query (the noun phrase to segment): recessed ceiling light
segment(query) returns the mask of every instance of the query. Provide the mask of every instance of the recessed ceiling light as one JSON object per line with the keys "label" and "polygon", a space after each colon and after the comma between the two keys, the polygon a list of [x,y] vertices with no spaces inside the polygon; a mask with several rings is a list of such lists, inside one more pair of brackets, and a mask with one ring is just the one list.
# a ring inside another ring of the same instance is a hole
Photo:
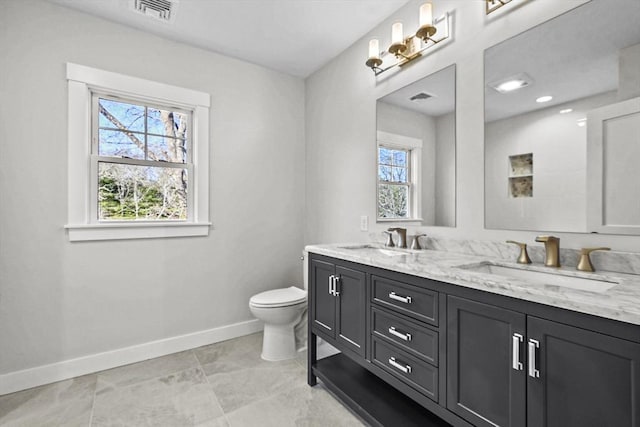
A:
{"label": "recessed ceiling light", "polygon": [[530,76],[525,73],[520,73],[492,82],[487,85],[500,93],[506,93],[514,91],[523,88],[532,84],[533,80]]}
{"label": "recessed ceiling light", "polygon": [[569,113],[573,111],[571,108],[567,108],[569,109],[564,109],[559,111],[560,114],[565,114]]}
{"label": "recessed ceiling light", "polygon": [[553,98],[552,96],[546,95],[548,96],[543,96],[536,99],[536,102],[539,103],[543,103],[551,101]]}
{"label": "recessed ceiling light", "polygon": [[501,92],[508,92],[516,90],[524,87],[528,85],[527,81],[521,80],[509,80],[497,86],[495,89]]}

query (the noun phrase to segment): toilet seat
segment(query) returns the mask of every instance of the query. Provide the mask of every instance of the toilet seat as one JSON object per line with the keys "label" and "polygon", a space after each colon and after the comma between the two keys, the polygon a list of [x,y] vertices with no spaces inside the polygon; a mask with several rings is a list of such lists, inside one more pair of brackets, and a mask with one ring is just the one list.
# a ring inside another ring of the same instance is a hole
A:
{"label": "toilet seat", "polygon": [[254,295],[250,300],[250,305],[255,307],[272,308],[290,306],[306,302],[307,298],[307,292],[292,285],[291,287],[278,289],[267,291]]}

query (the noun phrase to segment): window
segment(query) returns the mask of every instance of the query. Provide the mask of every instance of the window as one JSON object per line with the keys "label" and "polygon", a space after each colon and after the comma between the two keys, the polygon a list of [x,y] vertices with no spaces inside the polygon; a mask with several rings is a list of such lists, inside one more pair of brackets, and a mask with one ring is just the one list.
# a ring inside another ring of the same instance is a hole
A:
{"label": "window", "polygon": [[188,136],[190,128],[191,113],[185,110],[151,105],[129,100],[123,100],[94,93],[92,105],[93,132],[92,157],[92,174],[97,176],[97,185],[92,185],[92,193],[97,190],[97,195],[91,198],[96,201],[98,221],[129,220],[187,220],[191,206],[188,178],[192,171],[191,152]]}
{"label": "window", "polygon": [[207,235],[209,227],[208,216],[208,127],[209,95],[203,93],[73,64],[67,64],[67,75],[69,82],[69,221],[67,225],[70,241]]}
{"label": "window", "polygon": [[402,136],[379,131],[378,136],[377,171],[377,220],[420,220],[420,201],[419,184],[422,140]]}
{"label": "window", "polygon": [[410,155],[411,151],[406,149],[399,149],[378,145],[378,218],[401,218],[405,219],[409,217],[409,210],[411,189],[410,174]]}

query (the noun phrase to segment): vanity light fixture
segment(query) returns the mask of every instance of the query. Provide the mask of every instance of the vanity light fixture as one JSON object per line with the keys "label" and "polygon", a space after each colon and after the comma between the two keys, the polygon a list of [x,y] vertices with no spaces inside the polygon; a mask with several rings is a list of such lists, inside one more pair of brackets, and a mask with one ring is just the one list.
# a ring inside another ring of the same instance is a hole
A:
{"label": "vanity light fixture", "polygon": [[[392,26],[392,31],[391,44],[386,51],[380,52],[379,39],[372,39],[369,43],[369,55],[365,65],[373,70],[376,76],[396,66],[403,66],[417,58],[421,57],[426,49],[439,43],[449,37],[449,13],[446,13],[440,17],[435,19],[433,17],[433,8],[431,3],[425,3],[420,6],[419,13],[419,27],[415,34],[407,37],[404,36],[403,27],[402,22],[395,22]],[[383,67],[387,53],[394,55],[390,64]]]}
{"label": "vanity light fixture", "polygon": [[486,7],[485,11],[487,15],[491,13],[505,5],[511,2],[511,0],[485,0],[485,3]]}
{"label": "vanity light fixture", "polygon": [[539,103],[545,103],[550,101],[554,98],[552,96],[548,95],[544,96],[542,96],[536,99],[536,102]]}

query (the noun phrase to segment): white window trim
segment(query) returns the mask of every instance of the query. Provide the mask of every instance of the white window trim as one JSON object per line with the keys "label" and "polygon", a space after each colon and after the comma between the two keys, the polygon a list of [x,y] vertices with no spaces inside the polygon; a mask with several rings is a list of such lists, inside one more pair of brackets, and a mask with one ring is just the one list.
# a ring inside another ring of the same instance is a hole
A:
{"label": "white window trim", "polygon": [[[422,221],[420,214],[422,210],[421,190],[420,186],[422,182],[422,153],[423,141],[419,139],[377,130],[377,146],[410,150],[411,154],[410,161],[410,173],[411,191],[409,207],[410,218],[380,218],[378,215],[378,208],[379,196],[378,191],[379,187],[376,183],[376,222],[418,222]],[[378,171],[376,166],[376,181],[378,184]],[[376,152],[376,165],[378,161],[378,149]]]}
{"label": "white window trim", "polygon": [[[207,236],[211,225],[209,221],[209,121],[210,95],[206,93],[71,63],[67,63],[68,97],[68,222],[65,226],[70,241],[110,240],[194,236]],[[135,97],[192,111],[192,159],[195,175],[190,183],[193,194],[193,218],[186,221],[165,221],[159,222],[129,221],[102,223],[92,219],[91,198],[91,155],[92,91],[97,91],[125,97]]]}

